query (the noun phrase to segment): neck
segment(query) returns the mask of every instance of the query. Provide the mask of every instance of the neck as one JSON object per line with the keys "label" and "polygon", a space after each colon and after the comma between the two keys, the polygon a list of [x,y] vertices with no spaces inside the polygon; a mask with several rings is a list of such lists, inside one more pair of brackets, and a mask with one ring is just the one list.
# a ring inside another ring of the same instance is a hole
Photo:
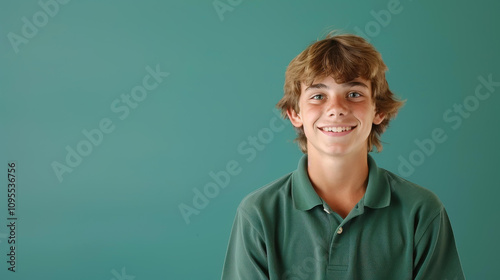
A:
{"label": "neck", "polygon": [[311,150],[308,154],[308,174],[315,190],[322,198],[331,194],[340,194],[350,196],[358,196],[365,193],[369,170],[368,166],[367,153],[362,151],[353,155],[338,157],[335,156],[327,157],[317,154],[316,150]]}

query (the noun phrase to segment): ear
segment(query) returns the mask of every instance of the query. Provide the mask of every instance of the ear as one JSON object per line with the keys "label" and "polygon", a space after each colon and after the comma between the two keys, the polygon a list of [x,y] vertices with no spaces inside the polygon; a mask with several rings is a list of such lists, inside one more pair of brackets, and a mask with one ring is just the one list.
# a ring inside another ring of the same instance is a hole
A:
{"label": "ear", "polygon": [[288,118],[289,118],[293,126],[298,128],[302,126],[303,124],[302,119],[300,115],[300,113],[296,113],[294,109],[290,108],[287,111]]}
{"label": "ear", "polygon": [[373,122],[375,125],[379,125],[385,118],[386,114],[381,112],[377,112],[374,117]]}

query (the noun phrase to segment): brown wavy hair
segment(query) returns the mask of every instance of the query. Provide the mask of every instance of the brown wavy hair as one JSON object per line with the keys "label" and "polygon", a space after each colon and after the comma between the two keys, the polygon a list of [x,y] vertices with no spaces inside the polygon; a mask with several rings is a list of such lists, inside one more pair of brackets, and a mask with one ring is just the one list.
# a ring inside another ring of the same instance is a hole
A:
{"label": "brown wavy hair", "polygon": [[[374,101],[377,113],[382,113],[386,116],[379,125],[372,124],[372,129],[367,141],[368,151],[372,151],[374,145],[379,153],[382,149],[380,137],[405,101],[398,99],[389,88],[385,75],[387,68],[379,52],[363,38],[353,34],[336,34],[336,31],[332,31],[324,39],[313,43],[292,60],[288,66],[285,74],[284,95],[281,100],[277,103],[276,107],[281,110],[282,116],[287,119],[287,109],[292,109],[299,114],[299,100],[301,92],[301,83],[311,86],[314,80],[332,76],[338,84],[351,81],[358,77],[371,81],[372,91],[372,97]],[[307,140],[302,126],[296,129],[298,137],[295,139],[303,153],[307,153]]]}

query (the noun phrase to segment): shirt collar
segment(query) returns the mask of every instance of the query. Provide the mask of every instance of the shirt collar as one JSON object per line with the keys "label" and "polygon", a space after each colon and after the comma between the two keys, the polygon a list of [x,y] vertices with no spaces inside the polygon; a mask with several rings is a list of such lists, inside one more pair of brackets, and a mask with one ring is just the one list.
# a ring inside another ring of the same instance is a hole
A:
{"label": "shirt collar", "polygon": [[383,208],[389,206],[391,197],[391,191],[389,181],[385,170],[378,167],[372,157],[368,154],[369,175],[367,188],[364,197],[364,205],[373,208]]}
{"label": "shirt collar", "polygon": [[294,204],[295,208],[303,211],[308,210],[318,205],[322,205],[322,199],[318,195],[314,189],[310,181],[307,170],[308,158],[305,153],[299,161],[298,165],[297,170],[293,172],[292,179],[292,197]]}
{"label": "shirt collar", "polygon": [[[303,211],[311,209],[318,205],[322,205],[322,200],[315,191],[310,181],[307,170],[308,161],[305,153],[299,161],[297,170],[294,171],[292,175],[292,198],[295,208]],[[376,163],[372,157],[368,154],[369,175],[367,189],[365,194],[362,199],[365,206],[372,208],[382,208],[390,205],[391,194],[389,182],[384,170],[377,167]]]}

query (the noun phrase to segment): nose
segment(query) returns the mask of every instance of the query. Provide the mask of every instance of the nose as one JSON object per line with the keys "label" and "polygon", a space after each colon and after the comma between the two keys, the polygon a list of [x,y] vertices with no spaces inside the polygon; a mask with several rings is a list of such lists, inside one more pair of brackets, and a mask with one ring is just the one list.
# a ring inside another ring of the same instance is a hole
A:
{"label": "nose", "polygon": [[336,96],[331,97],[328,102],[327,104],[326,111],[327,115],[333,117],[345,116],[348,110],[346,102],[347,102],[344,97],[339,95],[334,95]]}

